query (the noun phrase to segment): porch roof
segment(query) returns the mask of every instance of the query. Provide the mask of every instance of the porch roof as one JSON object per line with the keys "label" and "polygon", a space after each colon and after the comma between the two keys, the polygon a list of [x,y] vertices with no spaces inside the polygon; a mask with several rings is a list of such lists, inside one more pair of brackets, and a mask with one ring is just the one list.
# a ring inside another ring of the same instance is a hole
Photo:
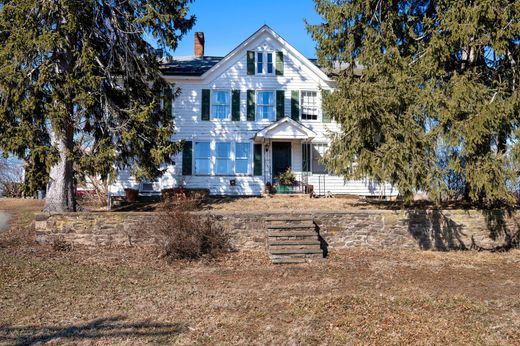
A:
{"label": "porch roof", "polygon": [[318,135],[315,132],[301,124],[287,117],[285,117],[257,132],[254,137],[255,141],[259,141],[265,139],[284,139],[309,140],[314,138]]}

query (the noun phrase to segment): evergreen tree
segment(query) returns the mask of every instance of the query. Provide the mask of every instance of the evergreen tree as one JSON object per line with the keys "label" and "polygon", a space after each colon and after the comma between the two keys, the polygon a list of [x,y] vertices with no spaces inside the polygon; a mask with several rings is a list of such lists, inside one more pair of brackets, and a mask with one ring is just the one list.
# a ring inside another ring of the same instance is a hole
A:
{"label": "evergreen tree", "polygon": [[355,0],[315,0],[317,12],[323,17],[323,23],[306,26],[318,45],[318,56],[322,64],[332,68],[346,62],[349,67],[336,71],[337,91],[325,99],[325,107],[342,128],[341,133],[334,137],[326,159],[330,169],[349,178],[367,177],[393,183],[405,197],[410,198],[416,190],[424,190],[437,200],[453,194],[453,186],[465,185],[466,197],[474,201],[513,200],[511,187],[516,184],[519,168],[519,76],[518,64],[520,57],[520,2],[501,0],[446,1],[432,0],[407,1]]}
{"label": "evergreen tree", "polygon": [[[74,167],[79,164],[83,170],[105,177],[112,172],[114,165],[132,167],[136,177],[152,178],[160,174],[160,164],[171,162],[171,156],[178,148],[178,144],[172,142],[173,122],[170,104],[174,92],[161,77],[158,60],[154,50],[143,38],[145,33],[150,34],[164,47],[176,49],[178,40],[193,26],[195,17],[188,15],[189,0],[0,0],[0,149],[30,160],[29,167],[47,167],[49,176],[45,211],[75,211],[74,184]],[[92,139],[88,147],[80,146],[85,135]],[[159,107],[162,94],[167,100],[166,107]]]}

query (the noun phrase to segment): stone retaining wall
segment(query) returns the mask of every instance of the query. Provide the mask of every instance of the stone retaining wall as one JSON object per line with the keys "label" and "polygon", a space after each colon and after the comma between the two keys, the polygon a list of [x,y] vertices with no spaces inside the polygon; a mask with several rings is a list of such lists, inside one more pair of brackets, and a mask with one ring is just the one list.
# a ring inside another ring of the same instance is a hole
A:
{"label": "stone retaining wall", "polygon": [[[519,219],[516,213],[510,215],[503,211],[417,210],[392,211],[387,210],[350,210],[337,212],[318,212],[296,213],[279,212],[261,213],[241,213],[217,212],[213,214],[222,225],[231,232],[235,246],[240,249],[251,249],[263,247],[266,239],[264,217],[295,216],[313,216],[318,230],[324,241],[328,244],[329,250],[361,246],[373,248],[379,248],[440,250],[482,248],[488,249],[506,247],[518,240],[519,234]],[[154,242],[150,231],[161,215],[157,213],[145,212],[89,212],[83,213],[38,214],[35,224],[37,240],[43,243],[50,243],[57,239],[72,243],[92,246],[129,245],[148,245]],[[193,216],[200,216],[206,213],[196,212]]]}

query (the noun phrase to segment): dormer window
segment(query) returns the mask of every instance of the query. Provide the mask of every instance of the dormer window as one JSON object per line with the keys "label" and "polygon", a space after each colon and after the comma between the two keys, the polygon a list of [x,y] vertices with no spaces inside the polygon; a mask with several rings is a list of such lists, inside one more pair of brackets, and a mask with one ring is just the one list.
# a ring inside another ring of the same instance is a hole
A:
{"label": "dormer window", "polygon": [[274,72],[273,57],[273,52],[257,52],[256,67],[256,74],[273,74]]}

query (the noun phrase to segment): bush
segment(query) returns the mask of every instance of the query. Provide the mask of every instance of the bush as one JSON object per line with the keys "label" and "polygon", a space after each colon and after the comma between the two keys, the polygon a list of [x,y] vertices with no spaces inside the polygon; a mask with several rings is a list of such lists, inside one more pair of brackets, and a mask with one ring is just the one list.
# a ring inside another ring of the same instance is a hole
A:
{"label": "bush", "polygon": [[155,228],[158,240],[160,245],[164,251],[164,256],[170,259],[198,259],[202,257],[206,257],[213,258],[223,253],[231,251],[230,236],[222,226],[216,222],[216,218],[210,215],[206,216],[194,216],[190,212],[193,208],[193,202],[188,200],[171,204],[165,204],[159,221]]}

